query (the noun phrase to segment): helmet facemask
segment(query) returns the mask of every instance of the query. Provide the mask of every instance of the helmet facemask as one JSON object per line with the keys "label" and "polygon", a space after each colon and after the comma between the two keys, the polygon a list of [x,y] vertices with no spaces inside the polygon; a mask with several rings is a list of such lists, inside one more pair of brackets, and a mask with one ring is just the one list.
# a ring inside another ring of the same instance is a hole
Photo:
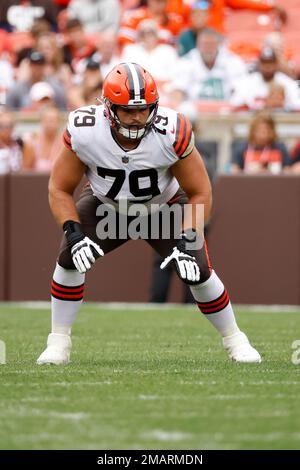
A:
{"label": "helmet facemask", "polygon": [[[154,123],[156,117],[158,106],[158,101],[149,105],[128,106],[118,105],[111,103],[109,99],[104,98],[103,102],[105,107],[105,114],[109,121],[112,128],[113,128],[122,135],[126,138],[132,140],[138,140],[145,136],[149,132],[151,128]],[[125,109],[137,107],[144,109],[148,108],[150,112],[145,124],[141,126],[135,125],[129,125],[122,122],[119,118],[117,112],[118,107],[121,107]]]}

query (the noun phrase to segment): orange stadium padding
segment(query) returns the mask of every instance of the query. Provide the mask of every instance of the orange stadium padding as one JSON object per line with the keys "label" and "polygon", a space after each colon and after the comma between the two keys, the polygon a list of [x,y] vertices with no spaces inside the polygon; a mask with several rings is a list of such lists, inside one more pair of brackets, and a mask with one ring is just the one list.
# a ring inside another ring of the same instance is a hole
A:
{"label": "orange stadium padding", "polygon": [[[231,50],[239,55],[246,61],[253,60],[257,55],[267,34],[276,30],[274,19],[275,19],[274,13],[270,12],[258,12],[246,10],[231,10],[227,9],[225,17],[226,40]],[[300,52],[300,36],[299,32],[300,12],[300,4],[299,0],[289,0],[281,3],[286,9],[288,16],[287,24],[283,25],[280,32],[285,43],[286,59],[292,58],[299,68],[300,62],[299,58]]]}
{"label": "orange stadium padding", "polygon": [[[226,33],[230,35],[232,32],[239,31],[259,31],[267,33],[273,30],[274,21],[273,20],[273,15],[270,13],[242,10],[227,10],[225,17]],[[264,19],[268,20],[268,23],[261,23],[260,20]]]}
{"label": "orange stadium padding", "polygon": [[[245,0],[213,0],[212,5],[210,9],[210,14],[208,22],[209,26],[214,28],[221,32],[227,32],[228,28],[226,21],[226,17],[235,21],[236,14],[245,14],[244,20],[246,21],[245,26],[247,28],[247,21],[252,21],[252,13],[248,11],[253,9],[253,14],[257,17],[258,14],[263,13],[268,13],[272,9],[271,5],[267,2],[262,0],[258,2],[249,1]],[[230,9],[225,8],[230,6]],[[246,7],[247,11],[244,10]],[[240,10],[241,7],[243,10]]]}
{"label": "orange stadium padding", "polygon": [[300,2],[296,0],[297,2],[297,6],[292,6],[290,7],[284,3],[285,8],[286,7],[288,14],[288,21],[285,27],[284,26],[284,31],[288,32],[289,31],[299,31],[300,10]]}
{"label": "orange stadium padding", "polygon": [[256,31],[255,34],[251,31],[234,31],[226,36],[226,43],[231,51],[239,55],[243,60],[247,62],[255,60],[258,56],[262,46],[266,33],[261,31]]}

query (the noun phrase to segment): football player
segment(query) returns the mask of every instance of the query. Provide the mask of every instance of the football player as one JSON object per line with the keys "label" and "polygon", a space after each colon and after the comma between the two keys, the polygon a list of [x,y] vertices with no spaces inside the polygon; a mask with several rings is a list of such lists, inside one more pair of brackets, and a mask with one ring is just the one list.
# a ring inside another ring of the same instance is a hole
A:
{"label": "football player", "polygon": [[[161,270],[172,264],[183,283],[188,283],[200,310],[221,335],[224,347],[231,360],[244,363],[261,362],[260,354],[251,346],[246,335],[238,328],[227,290],[211,266],[205,241],[195,250],[195,240],[202,238],[196,223],[196,213],[200,203],[204,209],[204,220],[209,218],[211,207],[211,185],[201,157],[195,147],[191,125],[187,118],[171,109],[158,107],[158,94],[155,82],[149,73],[136,63],[123,63],[116,66],[106,77],[103,87],[102,104],[84,107],[71,112],[63,138],[64,144],[54,166],[49,182],[49,198],[52,214],[65,233],[52,280],[52,331],[48,337],[47,347],[37,360],[37,364],[65,364],[69,362],[71,349],[71,329],[83,300],[85,275],[97,259],[120,246],[128,240],[115,238],[99,240],[96,228],[99,221],[96,211],[100,204],[110,203],[118,210],[121,201],[125,199],[132,205],[143,202],[148,209],[155,204],[181,204],[197,210],[185,211],[179,239],[172,230],[169,237],[150,238],[146,240],[164,259]],[[85,173],[90,183],[83,191],[76,205],[72,194]]]}

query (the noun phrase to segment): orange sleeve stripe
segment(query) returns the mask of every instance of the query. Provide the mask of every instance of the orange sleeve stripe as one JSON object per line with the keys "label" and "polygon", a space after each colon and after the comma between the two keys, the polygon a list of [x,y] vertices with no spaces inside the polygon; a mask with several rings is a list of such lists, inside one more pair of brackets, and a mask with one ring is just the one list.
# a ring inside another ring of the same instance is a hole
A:
{"label": "orange sleeve stripe", "polygon": [[183,130],[181,139],[178,143],[176,152],[178,155],[180,151],[183,143],[185,139],[186,136],[187,124],[186,120],[183,116],[182,118],[182,122]]}
{"label": "orange sleeve stripe", "polygon": [[73,150],[72,147],[71,139],[71,135],[67,128],[66,128],[63,133],[63,142],[64,144],[68,149]]}
{"label": "orange sleeve stripe", "polygon": [[71,136],[67,129],[66,128],[63,134],[64,137],[66,141],[70,144],[71,144]]}
{"label": "orange sleeve stripe", "polygon": [[[178,116],[177,125],[178,137],[175,142],[174,144],[175,146],[175,152],[177,153],[179,148],[182,141],[183,136],[184,132],[185,125],[185,121],[184,117],[180,114]],[[177,131],[176,133],[176,137],[177,137]]]}
{"label": "orange sleeve stripe", "polygon": [[181,158],[190,143],[192,136],[192,130],[191,125],[188,119],[185,118],[182,114],[178,114],[177,119],[176,139],[174,144],[173,145],[176,153],[179,158]]}
{"label": "orange sleeve stripe", "polygon": [[179,150],[178,151],[178,157],[180,158],[187,148],[191,138],[192,133],[191,129],[191,125],[189,121],[187,120],[185,120],[187,128],[186,135],[185,133],[185,138]]}
{"label": "orange sleeve stripe", "polygon": [[69,150],[73,150],[71,144],[72,143],[67,142],[67,139],[66,141],[65,136],[63,136],[63,142],[66,148],[71,149]]}

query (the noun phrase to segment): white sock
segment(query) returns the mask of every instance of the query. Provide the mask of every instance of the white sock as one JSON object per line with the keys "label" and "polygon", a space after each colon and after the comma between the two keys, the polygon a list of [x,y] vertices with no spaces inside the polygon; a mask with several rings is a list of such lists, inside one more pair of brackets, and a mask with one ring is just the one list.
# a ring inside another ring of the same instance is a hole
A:
{"label": "white sock", "polygon": [[51,293],[52,326],[52,333],[61,334],[71,334],[71,329],[83,300],[84,286],[85,275],[80,273],[76,270],[66,270],[56,263],[56,266],[53,277]]}
{"label": "white sock", "polygon": [[203,283],[195,286],[191,286],[191,291],[197,303],[199,308],[204,315],[213,325],[223,337],[231,335],[240,331],[237,325],[234,314],[227,291],[223,284],[214,271],[212,271],[210,278]]}

